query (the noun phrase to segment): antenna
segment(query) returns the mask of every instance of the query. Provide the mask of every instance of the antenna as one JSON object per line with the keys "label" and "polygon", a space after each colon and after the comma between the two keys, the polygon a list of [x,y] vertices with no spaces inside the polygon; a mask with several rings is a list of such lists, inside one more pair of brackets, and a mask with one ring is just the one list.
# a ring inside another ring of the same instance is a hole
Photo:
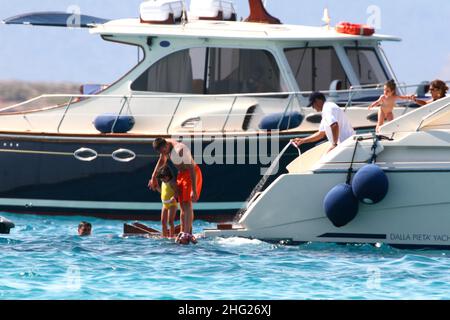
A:
{"label": "antenna", "polygon": [[327,30],[330,30],[330,25],[331,19],[329,15],[329,11],[327,7],[325,7],[324,10],[322,21],[325,22]]}
{"label": "antenna", "polygon": [[182,0],[182,6],[183,4],[182,12],[183,10],[182,15],[182,17],[181,18],[183,26],[188,22],[187,10],[187,6],[185,0]]}

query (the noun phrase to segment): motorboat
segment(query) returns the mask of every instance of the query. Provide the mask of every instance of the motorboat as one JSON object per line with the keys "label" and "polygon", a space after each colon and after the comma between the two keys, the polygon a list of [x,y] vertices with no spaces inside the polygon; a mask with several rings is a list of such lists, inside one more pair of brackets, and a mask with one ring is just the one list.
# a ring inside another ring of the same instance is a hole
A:
{"label": "motorboat", "polygon": [[[151,145],[156,137],[176,138],[196,148],[193,153],[203,172],[204,184],[200,202],[195,204],[196,217],[211,220],[227,219],[243,206],[247,196],[261,176],[261,167],[266,167],[279,151],[279,147],[295,137],[303,136],[317,130],[321,115],[306,107],[310,91],[320,90],[345,109],[358,132],[373,130],[377,120],[377,112],[367,112],[367,101],[373,101],[381,94],[383,82],[396,78],[381,47],[381,42],[400,41],[397,37],[368,32],[366,27],[359,26],[365,33],[355,34],[343,24],[340,28],[318,27],[283,24],[267,12],[260,0],[250,0],[250,16],[244,21],[238,21],[232,1],[212,0],[191,1],[191,11],[181,1],[167,0],[143,1],[139,18],[113,20],[58,12],[39,12],[12,17],[2,21],[7,25],[83,28],[107,41],[139,48],[141,60],[133,69],[112,84],[84,85],[80,94],[66,95],[46,94],[0,110],[0,172],[2,179],[0,186],[0,210],[10,212],[44,214],[78,214],[121,219],[158,219],[161,205],[159,195],[148,190],[147,183],[157,159]],[[402,104],[395,111],[397,117],[416,109],[416,105]],[[295,150],[284,155],[286,164],[297,156]]]}
{"label": "motorboat", "polygon": [[317,242],[386,244],[402,248],[450,248],[450,97],[446,97],[402,116],[382,126],[379,134],[365,134],[353,136],[327,154],[329,143],[321,144],[301,155],[288,166],[289,173],[281,175],[261,193],[255,196],[239,220],[232,224],[219,225],[214,229],[205,230],[206,236],[228,237],[233,236],[287,243]]}

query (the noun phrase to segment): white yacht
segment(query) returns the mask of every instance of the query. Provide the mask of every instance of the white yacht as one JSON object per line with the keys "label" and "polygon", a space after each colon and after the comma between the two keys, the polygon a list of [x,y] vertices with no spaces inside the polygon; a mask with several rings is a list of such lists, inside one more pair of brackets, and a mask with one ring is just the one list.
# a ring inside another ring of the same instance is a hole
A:
{"label": "white yacht", "polygon": [[[54,12],[44,12],[21,15],[3,20],[5,24],[58,27],[82,27],[106,41],[138,47],[143,54],[140,63],[114,83],[96,87],[84,86],[82,94],[69,96],[48,94],[0,110],[0,209],[4,211],[56,214],[83,214],[114,218],[158,218],[160,207],[159,195],[147,190],[147,182],[157,158],[150,145],[156,137],[184,137],[183,141],[201,144],[200,154],[211,151],[210,141],[224,144],[228,141],[247,146],[244,150],[231,154],[235,164],[219,162],[209,165],[199,162],[205,178],[201,200],[195,206],[197,217],[219,219],[231,216],[242,206],[248,194],[260,177],[261,163],[252,162],[248,144],[255,139],[270,144],[271,135],[267,135],[267,130],[277,131],[277,136],[284,145],[289,139],[316,131],[322,116],[305,107],[310,91],[323,90],[329,98],[344,107],[356,130],[372,130],[377,120],[377,113],[368,111],[366,102],[375,100],[382,93],[382,84],[395,76],[381,47],[382,42],[400,40],[392,36],[377,34],[368,26],[352,25],[353,29],[345,29],[346,24],[340,24],[339,28],[286,25],[267,13],[260,0],[250,0],[251,14],[245,21],[235,21],[237,16],[231,0],[192,0],[190,10],[183,5],[183,1],[167,0],[143,1],[140,18],[112,20]],[[397,117],[417,107],[404,104],[395,110]],[[297,153],[291,151],[285,159],[292,160]]]}
{"label": "white yacht", "polygon": [[353,136],[327,154],[328,143],[317,146],[301,155],[288,166],[289,173],[280,176],[263,192],[253,199],[239,221],[232,225],[219,225],[218,229],[205,230],[206,236],[236,236],[261,239],[269,241],[357,243],[384,243],[399,247],[421,247],[450,248],[450,97],[446,97],[398,118],[382,127],[379,135],[364,134]]}

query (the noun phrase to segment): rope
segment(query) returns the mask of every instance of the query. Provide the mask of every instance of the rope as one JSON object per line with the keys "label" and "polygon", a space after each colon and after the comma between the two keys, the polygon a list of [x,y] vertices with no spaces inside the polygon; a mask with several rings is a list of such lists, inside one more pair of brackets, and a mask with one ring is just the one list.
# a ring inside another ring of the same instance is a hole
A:
{"label": "rope", "polygon": [[376,162],[377,156],[376,152],[377,146],[379,139],[377,135],[375,133],[373,136],[373,144],[371,148],[372,152],[372,156],[368,163],[370,163],[374,164]]}
{"label": "rope", "polygon": [[348,170],[346,182],[346,184],[350,184],[353,171],[353,165],[357,149],[359,141],[363,138],[357,136],[355,146],[353,153],[353,155],[352,157],[350,166]]}
{"label": "rope", "polygon": [[395,139],[382,135],[378,135],[374,134],[373,137],[373,141],[374,141],[372,146],[371,149],[373,153],[372,156],[368,162],[373,164],[376,162],[377,158],[376,150],[379,141],[384,140],[392,141]]}

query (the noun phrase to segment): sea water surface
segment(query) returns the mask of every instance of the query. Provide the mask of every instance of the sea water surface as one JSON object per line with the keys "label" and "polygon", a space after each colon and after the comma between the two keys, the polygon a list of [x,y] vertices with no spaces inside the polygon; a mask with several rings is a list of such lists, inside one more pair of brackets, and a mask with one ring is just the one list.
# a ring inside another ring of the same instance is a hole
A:
{"label": "sea water surface", "polygon": [[[180,246],[169,240],[122,236],[123,222],[82,217],[51,217],[28,215],[17,215],[2,213],[1,215],[15,222],[16,226],[9,235],[0,235],[0,299],[245,299],[450,299],[450,251],[411,251],[394,249],[388,246],[317,244],[293,246],[274,245],[259,241],[236,238],[200,238],[198,245]],[[89,237],[78,237],[76,233],[77,225],[82,219],[93,223],[93,235]],[[213,226],[208,222],[195,221],[194,232],[200,234],[203,228]],[[147,223],[154,227],[160,227],[157,222]]]}

